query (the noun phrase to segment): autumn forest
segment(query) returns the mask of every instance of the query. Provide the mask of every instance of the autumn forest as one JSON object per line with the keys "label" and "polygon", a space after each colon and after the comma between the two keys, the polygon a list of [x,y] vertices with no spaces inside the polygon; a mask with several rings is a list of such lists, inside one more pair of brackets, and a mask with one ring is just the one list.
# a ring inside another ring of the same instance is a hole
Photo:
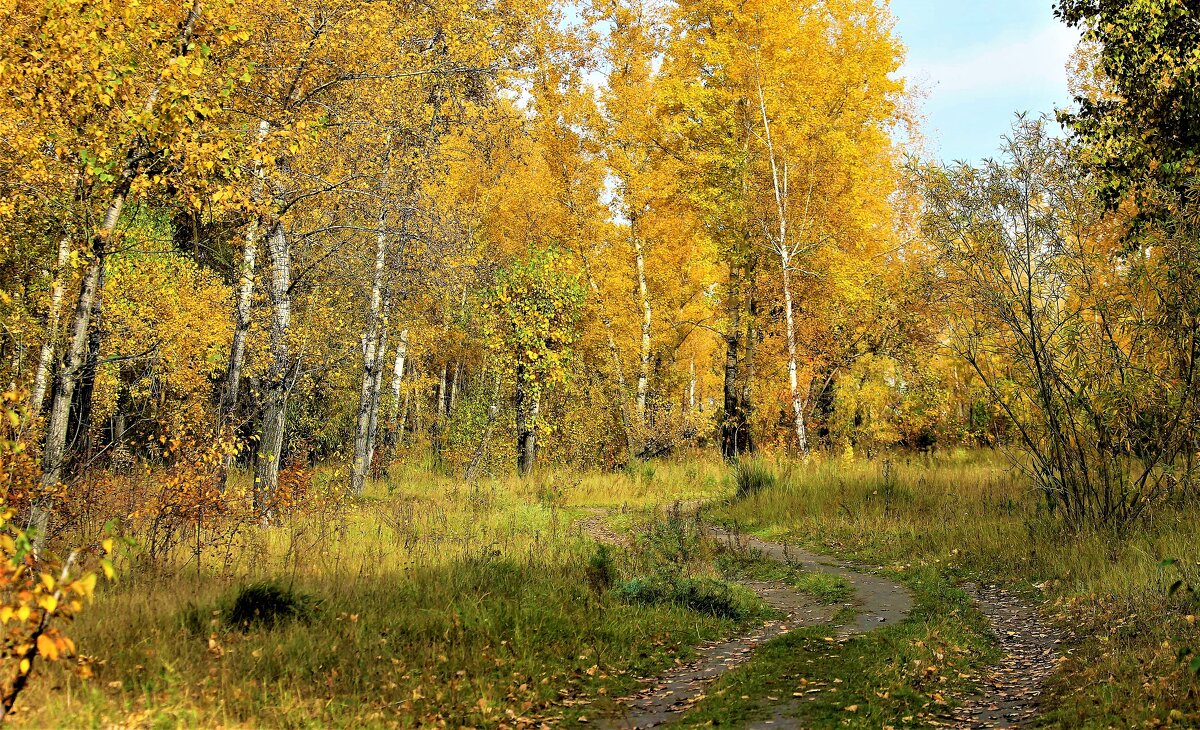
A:
{"label": "autumn forest", "polygon": [[0,482],[0,721],[28,727],[1125,727],[1200,726],[1200,552],[1200,127],[1200,12],[1185,0],[1047,0],[1043,15],[1080,36],[1067,70],[1071,97],[1052,115],[1013,109],[983,162],[942,162],[929,150],[921,82],[905,77],[906,46],[887,0],[298,0],[0,0]]}

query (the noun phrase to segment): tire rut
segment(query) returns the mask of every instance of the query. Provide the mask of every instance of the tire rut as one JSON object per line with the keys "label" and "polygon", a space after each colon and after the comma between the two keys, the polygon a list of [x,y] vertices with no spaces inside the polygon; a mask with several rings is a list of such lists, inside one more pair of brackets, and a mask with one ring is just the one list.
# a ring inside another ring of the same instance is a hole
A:
{"label": "tire rut", "polygon": [[[988,669],[980,684],[980,691],[944,717],[944,725],[965,730],[988,730],[994,728],[1021,728],[1036,718],[1038,701],[1045,683],[1057,665],[1059,639],[1055,631],[1042,621],[1036,608],[1001,587],[966,585],[966,589],[988,621],[1003,658]],[[831,623],[840,606],[823,605],[786,585],[760,582],[742,582],[769,605],[783,612],[787,618],[769,622],[745,635],[700,646],[695,660],[647,680],[647,688],[620,701],[625,711],[620,717],[601,720],[597,726],[609,730],[628,730],[659,727],[676,721],[703,698],[707,686],[726,672],[749,661],[758,646],[798,628]],[[892,580],[859,570],[849,562],[813,553],[793,545],[769,541],[710,526],[705,531],[735,549],[752,549],[775,561],[846,579],[853,591],[854,620],[837,627],[838,638],[846,638],[903,621],[912,608],[913,598],[908,589]],[[792,716],[798,703],[787,701],[772,707],[772,716],[746,725],[747,730],[772,730],[801,727]],[[580,528],[602,543],[621,544],[626,540],[604,525],[604,513],[597,512],[581,521]]]}
{"label": "tire rut", "polygon": [[[785,614],[786,619],[769,622],[745,635],[699,647],[694,662],[670,670],[647,681],[647,687],[633,696],[621,699],[624,711],[620,717],[606,719],[598,723],[598,727],[615,730],[654,728],[674,721],[703,698],[708,685],[726,672],[748,661],[758,646],[797,628],[829,624],[840,607],[819,604],[809,596],[783,584],[742,582],[767,603]],[[854,594],[853,605],[857,610],[853,621],[838,627],[839,637],[848,637],[902,621],[912,608],[912,596],[906,588],[890,580],[853,569],[848,563],[823,557],[793,546],[739,535],[720,528],[708,527],[706,532],[736,548],[747,548],[758,551],[770,559],[799,566],[806,570],[840,576],[849,583]],[[603,524],[603,514],[596,514],[584,519],[580,527],[599,541],[620,543],[621,539]],[[784,727],[769,719],[762,727]],[[786,712],[788,705],[775,708],[779,712]]]}

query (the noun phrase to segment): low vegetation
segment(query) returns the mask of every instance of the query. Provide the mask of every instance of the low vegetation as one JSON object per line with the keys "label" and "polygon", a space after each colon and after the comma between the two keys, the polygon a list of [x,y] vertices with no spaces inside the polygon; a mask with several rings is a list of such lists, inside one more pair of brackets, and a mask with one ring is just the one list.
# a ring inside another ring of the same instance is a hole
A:
{"label": "low vegetation", "polygon": [[[928,613],[959,608],[971,639],[960,636],[954,643],[986,655],[978,621],[962,601],[919,588],[925,582],[998,582],[1019,590],[1053,618],[1064,639],[1062,664],[1053,681],[1043,722],[1066,727],[1200,722],[1192,698],[1200,686],[1188,660],[1200,640],[1195,620],[1200,604],[1184,589],[1200,563],[1198,506],[1185,500],[1147,514],[1132,531],[1068,529],[1055,519],[1038,490],[1014,477],[1013,465],[1004,455],[988,452],[959,452],[935,455],[902,455],[872,462],[828,461],[805,465],[780,460],[772,466],[778,486],[715,508],[714,517],[766,536],[789,539],[819,551],[848,556],[869,566],[880,566],[916,589]],[[927,645],[949,631],[947,626],[915,630],[910,622],[904,630],[910,650],[917,640]],[[868,649],[887,638],[883,632],[855,641]]]}

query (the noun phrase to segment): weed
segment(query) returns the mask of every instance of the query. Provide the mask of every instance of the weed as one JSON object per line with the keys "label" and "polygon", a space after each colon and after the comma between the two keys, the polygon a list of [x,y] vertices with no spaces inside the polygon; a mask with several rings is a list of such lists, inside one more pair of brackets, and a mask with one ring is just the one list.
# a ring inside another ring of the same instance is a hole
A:
{"label": "weed", "polygon": [[762,458],[754,458],[740,460],[734,470],[734,476],[737,498],[742,499],[776,487],[778,486],[778,479],[768,464]]}
{"label": "weed", "polygon": [[612,588],[617,579],[617,569],[611,551],[607,545],[600,544],[590,558],[585,572],[588,582],[594,593],[599,595]]}
{"label": "weed", "polygon": [[710,578],[693,578],[678,576],[657,575],[636,578],[618,587],[617,593],[623,601],[646,606],[672,604],[700,613],[736,621],[746,618],[750,611],[728,583]]}

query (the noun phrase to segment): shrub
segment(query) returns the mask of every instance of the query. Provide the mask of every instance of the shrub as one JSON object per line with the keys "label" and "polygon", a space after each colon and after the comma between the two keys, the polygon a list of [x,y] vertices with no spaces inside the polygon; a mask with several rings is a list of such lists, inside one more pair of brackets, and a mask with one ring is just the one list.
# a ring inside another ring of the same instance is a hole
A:
{"label": "shrub", "polygon": [[615,584],[617,577],[617,569],[611,551],[607,545],[600,544],[589,560],[585,572],[589,585],[596,594],[601,594],[608,590]]}
{"label": "shrub", "polygon": [[269,628],[286,621],[305,620],[311,617],[315,607],[315,602],[311,597],[274,583],[265,582],[248,585],[239,590],[231,606],[224,616],[225,623],[238,628],[246,629],[256,625],[264,626]]}
{"label": "shrub", "polygon": [[737,598],[730,586],[723,582],[708,578],[654,576],[636,578],[618,587],[617,594],[622,600],[641,605],[675,605],[720,618],[739,620],[747,616],[748,610]]}

